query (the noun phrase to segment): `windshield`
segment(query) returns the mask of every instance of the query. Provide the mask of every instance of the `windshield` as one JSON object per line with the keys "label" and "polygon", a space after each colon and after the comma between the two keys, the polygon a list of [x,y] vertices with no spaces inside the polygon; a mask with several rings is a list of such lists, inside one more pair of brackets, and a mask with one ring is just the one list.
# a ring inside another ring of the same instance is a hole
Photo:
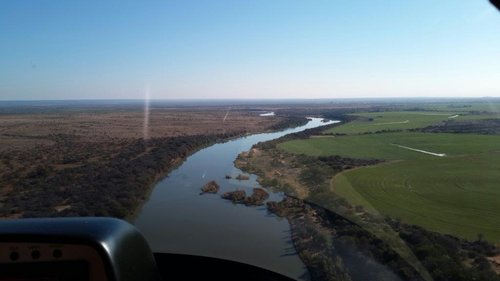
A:
{"label": "windshield", "polygon": [[174,253],[220,258],[258,266],[298,280],[500,280],[500,71],[500,12],[487,1],[332,1],[4,1],[0,2],[0,219],[106,216],[127,220],[139,229],[155,253]]}

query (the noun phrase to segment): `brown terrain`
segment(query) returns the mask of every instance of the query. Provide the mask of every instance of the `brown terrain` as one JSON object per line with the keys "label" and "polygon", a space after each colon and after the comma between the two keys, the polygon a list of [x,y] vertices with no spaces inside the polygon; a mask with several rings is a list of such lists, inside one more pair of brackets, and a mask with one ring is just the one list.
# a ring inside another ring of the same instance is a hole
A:
{"label": "brown terrain", "polygon": [[298,180],[299,175],[302,170],[302,167],[298,165],[293,165],[291,156],[285,157],[284,152],[277,157],[257,147],[253,147],[250,151],[241,153],[235,161],[235,166],[243,170],[259,175],[258,182],[265,187],[281,187],[276,189],[278,189],[303,199],[308,197],[309,193],[309,188],[308,188]]}
{"label": "brown terrain", "polygon": [[[96,142],[114,139],[135,139],[144,137],[145,113],[140,109],[120,109],[105,111],[83,110],[53,112],[33,114],[10,114],[0,115],[1,120],[0,127],[0,151],[22,148],[30,148],[36,145],[50,145],[54,143],[51,136],[59,134],[70,135],[85,142]],[[162,109],[150,109],[149,120],[149,125],[146,131],[146,137],[164,137],[207,134],[241,131],[256,132],[280,120],[279,118],[261,117],[255,112],[236,111],[225,108],[185,109],[168,108]]]}
{"label": "brown terrain", "polygon": [[146,119],[142,106],[85,108],[71,107],[37,108],[0,110],[0,217],[76,216],[103,215],[126,217],[144,200],[150,187],[189,154],[202,147],[213,143],[246,134],[271,130],[296,125],[298,118],[284,116],[261,117],[262,109],[218,107],[186,107],[182,108],[152,107]]}

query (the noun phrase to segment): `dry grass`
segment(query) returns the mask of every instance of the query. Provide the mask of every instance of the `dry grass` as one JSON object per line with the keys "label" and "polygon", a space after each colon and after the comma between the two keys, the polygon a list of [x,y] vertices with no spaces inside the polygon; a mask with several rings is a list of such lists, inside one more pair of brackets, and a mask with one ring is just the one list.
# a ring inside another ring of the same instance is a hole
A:
{"label": "dry grass", "polygon": [[225,108],[215,108],[211,107],[192,109],[151,109],[149,117],[148,125],[145,129],[145,113],[137,109],[96,111],[90,110],[73,112],[55,110],[51,112],[39,114],[18,114],[0,115],[0,179],[1,187],[6,187],[5,176],[15,171],[22,175],[41,163],[48,163],[56,170],[77,167],[79,163],[66,164],[60,162],[61,158],[70,155],[79,155],[84,149],[87,155],[80,155],[86,161],[99,161],[110,158],[120,152],[120,148],[137,139],[226,133],[243,132],[251,133],[266,130],[284,119],[277,117],[261,117],[255,112],[233,110],[229,111]]}
{"label": "dry grass", "polygon": [[203,108],[201,109],[151,109],[147,129],[145,133],[145,114],[140,110],[101,112],[90,111],[84,112],[60,112],[40,114],[16,114],[0,116],[0,142],[2,149],[23,148],[35,144],[49,145],[52,143],[42,140],[50,135],[59,134],[64,134],[85,139],[90,142],[107,140],[117,138],[124,139],[142,138],[146,132],[147,137],[160,137],[219,133],[244,130],[251,132],[259,131],[279,121],[281,118],[264,118],[253,112],[233,110],[228,111],[227,108]]}

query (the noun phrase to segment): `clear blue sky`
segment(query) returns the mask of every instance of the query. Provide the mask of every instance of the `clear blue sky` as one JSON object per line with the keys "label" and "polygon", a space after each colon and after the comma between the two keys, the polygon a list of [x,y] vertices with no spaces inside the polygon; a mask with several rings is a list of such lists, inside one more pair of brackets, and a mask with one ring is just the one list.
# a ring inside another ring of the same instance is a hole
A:
{"label": "clear blue sky", "polygon": [[248,1],[186,1],[73,1],[37,0],[33,1],[3,0],[0,4],[0,99],[48,99],[143,98],[148,87],[152,98],[320,98],[426,96],[500,96],[500,14],[485,0],[377,0],[281,1],[276,0]]}

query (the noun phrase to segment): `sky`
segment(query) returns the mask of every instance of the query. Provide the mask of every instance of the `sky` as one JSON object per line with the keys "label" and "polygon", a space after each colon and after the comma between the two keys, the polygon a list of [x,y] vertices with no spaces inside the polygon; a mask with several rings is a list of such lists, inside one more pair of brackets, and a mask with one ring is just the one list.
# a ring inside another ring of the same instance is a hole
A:
{"label": "sky", "polygon": [[396,97],[469,97],[500,96],[500,13],[486,0],[420,0],[416,1],[376,0],[283,1],[279,0],[229,1],[206,0],[192,1],[76,1],[38,0],[30,1],[0,0],[0,100],[121,99],[141,99],[148,96],[154,99],[246,99]]}

